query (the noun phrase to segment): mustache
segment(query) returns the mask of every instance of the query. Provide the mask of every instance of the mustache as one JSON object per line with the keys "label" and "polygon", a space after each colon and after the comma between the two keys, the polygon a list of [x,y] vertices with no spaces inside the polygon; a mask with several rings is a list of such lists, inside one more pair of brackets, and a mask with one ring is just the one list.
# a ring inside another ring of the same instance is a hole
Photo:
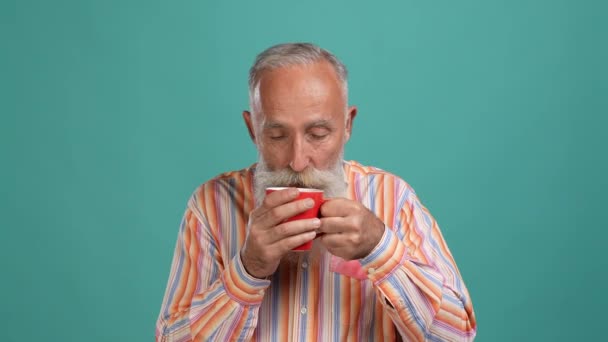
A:
{"label": "mustache", "polygon": [[336,176],[334,172],[327,170],[319,170],[313,167],[310,167],[300,172],[294,171],[288,168],[273,171],[267,170],[257,170],[256,176],[261,183],[272,184],[275,186],[286,187],[317,188],[322,189],[335,180]]}
{"label": "mustache", "polygon": [[261,156],[254,172],[254,196],[256,205],[261,205],[265,196],[265,189],[269,187],[288,187],[311,188],[322,190],[326,198],[337,197],[342,197],[346,195],[347,184],[344,178],[343,161],[341,157],[337,159],[333,166],[326,170],[320,170],[310,166],[302,171],[297,172],[288,167],[280,169],[271,170]]}

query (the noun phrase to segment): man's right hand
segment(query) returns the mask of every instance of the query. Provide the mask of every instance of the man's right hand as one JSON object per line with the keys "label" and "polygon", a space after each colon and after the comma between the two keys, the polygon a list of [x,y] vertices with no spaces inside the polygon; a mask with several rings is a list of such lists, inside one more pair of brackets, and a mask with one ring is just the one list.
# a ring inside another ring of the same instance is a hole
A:
{"label": "man's right hand", "polygon": [[294,248],[303,244],[315,238],[316,232],[320,225],[320,220],[316,218],[285,222],[285,220],[311,208],[314,204],[313,199],[306,199],[294,201],[298,195],[298,189],[290,188],[267,194],[262,204],[250,213],[248,227],[248,233],[243,247],[240,254],[243,265],[248,273],[252,276],[261,279],[273,274],[277,269],[282,257]]}

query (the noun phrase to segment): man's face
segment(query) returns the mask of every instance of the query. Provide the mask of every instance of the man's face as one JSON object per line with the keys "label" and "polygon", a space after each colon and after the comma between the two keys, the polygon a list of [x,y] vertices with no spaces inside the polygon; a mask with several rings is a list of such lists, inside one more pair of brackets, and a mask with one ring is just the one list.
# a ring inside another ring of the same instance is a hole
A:
{"label": "man's face", "polygon": [[290,66],[264,72],[259,84],[259,101],[254,109],[255,115],[244,111],[244,117],[252,138],[256,144],[261,158],[272,171],[288,168],[298,173],[310,168],[325,170],[332,168],[341,157],[344,145],[350,137],[352,122],[356,114],[356,108],[347,106],[340,82],[330,64],[325,61],[309,65]]}

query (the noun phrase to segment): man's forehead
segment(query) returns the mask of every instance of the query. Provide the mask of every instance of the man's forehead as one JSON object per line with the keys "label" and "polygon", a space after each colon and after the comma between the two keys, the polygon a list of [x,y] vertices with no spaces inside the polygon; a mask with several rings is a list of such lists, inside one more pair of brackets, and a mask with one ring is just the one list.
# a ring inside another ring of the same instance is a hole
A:
{"label": "man's forehead", "polygon": [[328,98],[334,98],[339,99],[342,94],[341,82],[337,78],[335,73],[330,66],[320,63],[317,64],[289,66],[265,72],[261,78],[258,90],[261,102],[265,105],[272,105],[285,106],[295,102],[304,101],[316,101],[321,102]]}
{"label": "man's forehead", "polygon": [[340,81],[339,78],[334,68],[327,61],[320,61],[312,63],[296,64],[287,65],[265,70],[260,73],[260,84],[265,80],[267,81],[279,77],[287,77],[291,78],[298,77],[309,77],[314,76],[318,77],[321,75],[325,77]]}

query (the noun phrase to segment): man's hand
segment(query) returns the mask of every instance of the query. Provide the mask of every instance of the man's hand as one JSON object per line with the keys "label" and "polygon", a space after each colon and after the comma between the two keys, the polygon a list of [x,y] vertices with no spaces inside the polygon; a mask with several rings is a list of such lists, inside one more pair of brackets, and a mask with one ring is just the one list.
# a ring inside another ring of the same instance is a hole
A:
{"label": "man's hand", "polygon": [[320,225],[320,220],[316,218],[284,222],[285,220],[311,208],[315,202],[311,199],[293,201],[298,195],[298,189],[292,188],[267,194],[262,204],[251,212],[248,225],[249,230],[243,247],[240,254],[243,265],[250,275],[257,278],[265,278],[275,272],[282,257],[294,248],[311,240],[317,235],[315,231]]}
{"label": "man's hand", "polygon": [[346,260],[360,259],[368,255],[379,242],[384,233],[385,225],[378,217],[359,202],[354,201],[343,198],[337,198],[326,201],[321,207],[321,226],[318,233],[325,233],[318,238],[325,246],[329,252]]}

